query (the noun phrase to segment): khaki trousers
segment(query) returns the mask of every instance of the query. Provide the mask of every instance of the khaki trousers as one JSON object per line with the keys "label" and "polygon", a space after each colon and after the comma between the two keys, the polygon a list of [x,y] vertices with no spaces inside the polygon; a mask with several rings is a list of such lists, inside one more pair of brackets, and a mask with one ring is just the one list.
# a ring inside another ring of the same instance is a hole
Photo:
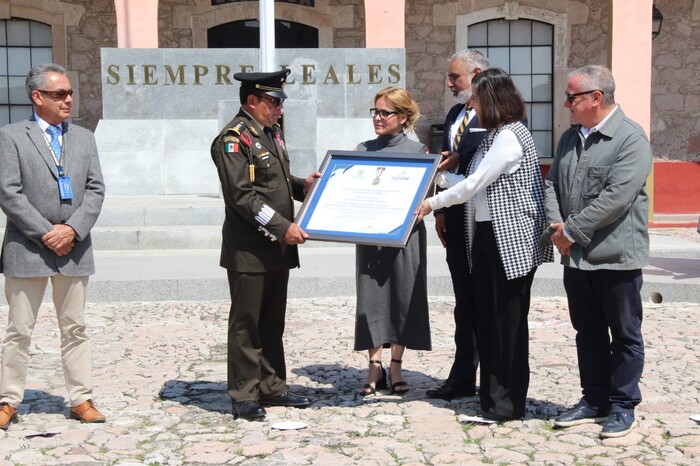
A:
{"label": "khaki trousers", "polygon": [[24,278],[5,277],[5,287],[6,297],[9,305],[8,324],[4,341],[0,366],[0,402],[6,402],[15,408],[19,407],[24,395],[32,332],[35,326],[40,305],[50,278],[53,290],[53,301],[56,311],[61,338],[61,352],[63,368],[71,407],[92,398],[92,388],[91,361],[89,341],[85,332],[84,312],[88,277],[69,277],[59,274],[51,277]]}

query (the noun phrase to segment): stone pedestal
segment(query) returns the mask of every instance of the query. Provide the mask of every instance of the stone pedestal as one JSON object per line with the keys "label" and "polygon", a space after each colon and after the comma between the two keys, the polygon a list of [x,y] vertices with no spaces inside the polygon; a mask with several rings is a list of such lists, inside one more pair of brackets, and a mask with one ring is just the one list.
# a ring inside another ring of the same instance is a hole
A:
{"label": "stone pedestal", "polygon": [[[109,195],[215,194],[219,192],[217,173],[209,155],[210,143],[223,126],[234,117],[240,106],[238,99],[239,83],[232,78],[240,70],[255,71],[257,49],[102,49],[103,119],[98,124],[96,136]],[[285,89],[290,98],[284,104],[284,129],[293,174],[304,177],[317,168],[328,150],[353,150],[359,142],[375,137],[368,110],[373,106],[374,95],[387,85],[405,87],[405,58],[403,49],[279,49],[276,63],[292,70]]]}

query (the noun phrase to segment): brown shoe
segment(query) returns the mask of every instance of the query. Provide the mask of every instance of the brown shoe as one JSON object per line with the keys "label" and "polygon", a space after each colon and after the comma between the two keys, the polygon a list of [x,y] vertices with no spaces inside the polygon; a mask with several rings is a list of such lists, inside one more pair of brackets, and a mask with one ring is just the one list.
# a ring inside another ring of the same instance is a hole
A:
{"label": "brown shoe", "polygon": [[0,403],[0,430],[7,430],[11,422],[17,419],[16,418],[17,409],[8,404],[3,402],[4,403]]}
{"label": "brown shoe", "polygon": [[70,409],[70,417],[73,419],[79,420],[83,423],[104,423],[106,420],[105,416],[98,411],[93,400],[90,399]]}

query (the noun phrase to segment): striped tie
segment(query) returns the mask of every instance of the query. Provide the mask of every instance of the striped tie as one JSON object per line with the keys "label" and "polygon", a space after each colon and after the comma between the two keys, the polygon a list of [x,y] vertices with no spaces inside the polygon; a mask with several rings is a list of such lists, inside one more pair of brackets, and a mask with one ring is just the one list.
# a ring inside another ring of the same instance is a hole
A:
{"label": "striped tie", "polygon": [[470,113],[471,109],[470,107],[466,107],[465,115],[461,122],[457,133],[453,141],[453,152],[457,152],[463,133],[468,123]]}

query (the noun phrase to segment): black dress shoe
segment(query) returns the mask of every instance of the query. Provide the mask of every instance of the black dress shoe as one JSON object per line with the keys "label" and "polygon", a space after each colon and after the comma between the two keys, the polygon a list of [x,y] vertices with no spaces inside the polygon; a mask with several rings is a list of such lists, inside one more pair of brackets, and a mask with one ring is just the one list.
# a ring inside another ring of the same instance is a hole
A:
{"label": "black dress shoe", "polygon": [[288,391],[272,398],[260,399],[260,404],[264,406],[279,406],[303,408],[310,406],[313,402],[310,398],[294,394]]}
{"label": "black dress shoe", "polygon": [[461,397],[471,397],[475,395],[476,391],[474,388],[468,389],[464,387],[460,383],[455,380],[449,379],[435,389],[426,390],[426,394],[428,398],[450,400]]}
{"label": "black dress shoe", "polygon": [[250,400],[233,403],[232,413],[235,420],[236,419],[241,418],[250,421],[262,420],[266,415],[266,411],[260,404],[258,401]]}

